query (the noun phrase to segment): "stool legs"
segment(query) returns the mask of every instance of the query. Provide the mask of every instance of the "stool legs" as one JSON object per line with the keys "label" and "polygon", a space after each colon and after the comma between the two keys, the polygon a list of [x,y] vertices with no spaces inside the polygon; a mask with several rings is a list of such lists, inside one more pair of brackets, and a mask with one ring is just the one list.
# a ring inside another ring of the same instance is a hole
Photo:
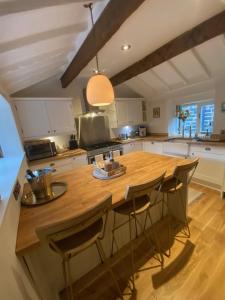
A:
{"label": "stool legs", "polygon": [[153,220],[152,222],[151,214],[149,210],[149,208],[146,213],[149,218],[150,222],[154,237],[156,249],[157,249],[157,253],[159,253],[160,257],[159,261],[160,261],[162,269],[164,265],[164,258],[161,252],[162,252],[160,248],[162,247],[160,247],[160,243],[159,241],[153,225]]}
{"label": "stool legs", "polygon": [[96,245],[100,258],[102,262],[106,267],[107,271],[110,273],[115,286],[118,292],[120,299],[123,299],[123,297],[118,283],[115,277],[111,268],[111,267],[107,261],[105,253],[103,248],[99,239],[96,240]]}
{"label": "stool legs", "polygon": [[187,238],[190,238],[190,230],[187,217],[185,203],[184,205],[184,200],[183,195],[181,190],[179,190],[180,201],[181,203],[183,213],[185,220],[184,222],[187,229]]}
{"label": "stool legs", "polygon": [[63,274],[65,286],[66,291],[67,299],[70,299],[69,289],[68,284],[68,280],[67,276],[68,276],[66,268],[66,262],[64,258],[62,262]]}
{"label": "stool legs", "polygon": [[70,266],[69,258],[65,257],[62,262],[63,273],[65,284],[66,291],[67,297],[68,300],[73,300],[74,298],[73,294],[72,281]]}
{"label": "stool legs", "polygon": [[135,288],[135,281],[134,274],[135,270],[134,261],[134,251],[133,247],[132,232],[131,216],[129,213],[129,228],[130,244],[131,258],[132,274],[132,280],[133,288]]}

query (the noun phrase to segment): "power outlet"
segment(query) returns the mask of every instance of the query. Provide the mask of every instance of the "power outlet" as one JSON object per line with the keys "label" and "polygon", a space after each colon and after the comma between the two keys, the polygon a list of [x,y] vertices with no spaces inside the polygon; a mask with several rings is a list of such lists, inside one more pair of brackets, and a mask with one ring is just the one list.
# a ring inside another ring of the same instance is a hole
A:
{"label": "power outlet", "polygon": [[21,186],[18,180],[17,181],[14,187],[13,193],[16,201],[18,200],[21,189]]}

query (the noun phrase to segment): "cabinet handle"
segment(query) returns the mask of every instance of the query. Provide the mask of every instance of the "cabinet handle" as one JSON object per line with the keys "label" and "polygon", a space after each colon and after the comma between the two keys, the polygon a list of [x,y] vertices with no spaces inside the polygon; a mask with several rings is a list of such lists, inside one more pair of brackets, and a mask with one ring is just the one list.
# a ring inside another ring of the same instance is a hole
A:
{"label": "cabinet handle", "polygon": [[211,151],[211,148],[210,147],[206,147],[205,150],[207,151]]}
{"label": "cabinet handle", "polygon": [[55,166],[55,163],[50,163],[51,168],[53,166]]}
{"label": "cabinet handle", "polygon": [[151,144],[154,144],[154,142],[151,142]]}

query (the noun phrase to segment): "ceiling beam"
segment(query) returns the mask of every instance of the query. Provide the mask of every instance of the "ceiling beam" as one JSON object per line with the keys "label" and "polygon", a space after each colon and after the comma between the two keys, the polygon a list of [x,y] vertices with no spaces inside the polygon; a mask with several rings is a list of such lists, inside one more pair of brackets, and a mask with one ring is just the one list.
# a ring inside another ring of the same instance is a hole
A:
{"label": "ceiling beam", "polygon": [[95,56],[98,52],[107,42],[126,20],[145,0],[131,0],[127,1],[115,0],[111,0],[107,5],[87,37],[70,64],[61,78],[62,87],[66,88],[71,82],[81,71]]}
{"label": "ceiling beam", "polygon": [[114,86],[122,83],[162,63],[186,51],[191,49],[196,46],[205,42],[225,32],[225,10],[217,15],[200,24],[192,29],[186,32],[164,45],[137,62],[115,75],[111,79],[112,83]]}

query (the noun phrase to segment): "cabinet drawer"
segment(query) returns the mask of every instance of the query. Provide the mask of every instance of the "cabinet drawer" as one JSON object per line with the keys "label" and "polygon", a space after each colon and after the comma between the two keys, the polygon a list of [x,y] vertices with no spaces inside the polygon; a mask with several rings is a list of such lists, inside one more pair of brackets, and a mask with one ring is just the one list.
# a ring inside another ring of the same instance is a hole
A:
{"label": "cabinet drawer", "polygon": [[191,149],[190,147],[191,152],[197,152],[195,151],[199,152],[208,153],[212,153],[220,155],[224,155],[225,157],[225,147],[216,146],[204,145],[191,145]]}

